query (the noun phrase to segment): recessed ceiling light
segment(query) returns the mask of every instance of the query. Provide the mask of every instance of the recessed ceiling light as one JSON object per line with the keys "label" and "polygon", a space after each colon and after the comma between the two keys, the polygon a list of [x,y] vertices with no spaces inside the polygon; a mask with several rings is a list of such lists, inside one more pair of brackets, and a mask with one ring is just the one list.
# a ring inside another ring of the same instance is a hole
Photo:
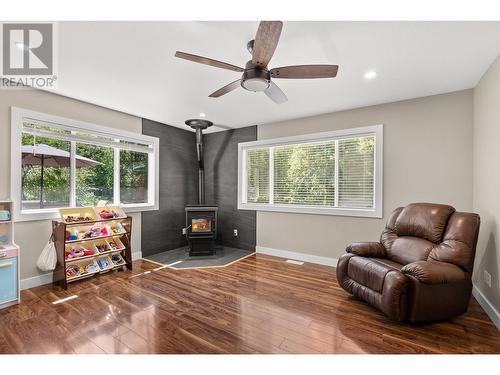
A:
{"label": "recessed ceiling light", "polygon": [[368,71],[364,74],[364,78],[368,80],[370,80],[374,79],[377,75],[376,71],[372,70],[369,71]]}
{"label": "recessed ceiling light", "polygon": [[23,50],[25,49],[25,45],[24,44],[20,42],[16,42],[15,44],[18,49]]}
{"label": "recessed ceiling light", "polygon": [[202,112],[198,114],[200,115],[199,116],[203,118],[206,117],[206,114]]}

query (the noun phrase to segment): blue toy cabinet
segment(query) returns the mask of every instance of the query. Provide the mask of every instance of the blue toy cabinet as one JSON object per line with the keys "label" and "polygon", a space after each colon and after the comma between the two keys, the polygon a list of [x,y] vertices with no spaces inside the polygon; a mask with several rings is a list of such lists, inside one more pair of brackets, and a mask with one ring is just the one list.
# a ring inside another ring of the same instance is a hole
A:
{"label": "blue toy cabinet", "polygon": [[12,216],[12,202],[8,201],[0,201],[0,308],[7,307],[19,303],[20,299],[19,276],[19,248],[14,241],[14,233]]}

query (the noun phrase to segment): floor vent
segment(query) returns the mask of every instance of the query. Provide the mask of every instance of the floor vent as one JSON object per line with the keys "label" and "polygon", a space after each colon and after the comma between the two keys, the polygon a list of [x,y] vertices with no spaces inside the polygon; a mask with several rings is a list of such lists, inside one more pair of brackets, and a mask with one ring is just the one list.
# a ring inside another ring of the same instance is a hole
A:
{"label": "floor vent", "polygon": [[285,261],[288,263],[289,263],[297,265],[303,265],[304,263],[305,262],[294,260],[289,259]]}

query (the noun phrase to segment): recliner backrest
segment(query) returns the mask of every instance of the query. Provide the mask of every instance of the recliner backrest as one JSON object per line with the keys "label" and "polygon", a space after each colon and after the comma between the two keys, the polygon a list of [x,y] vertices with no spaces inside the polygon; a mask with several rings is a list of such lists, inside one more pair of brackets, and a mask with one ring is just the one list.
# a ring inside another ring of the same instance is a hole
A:
{"label": "recliner backrest", "polygon": [[455,210],[453,207],[446,205],[423,203],[413,203],[404,207],[397,219],[395,224],[396,234],[399,236],[408,236],[421,238],[434,243],[440,242],[443,236],[443,233],[449,218]]}
{"label": "recliner backrest", "polygon": [[471,213],[456,212],[452,206],[427,203],[414,203],[404,207],[400,207],[393,211],[389,218],[380,240],[387,252],[387,258],[403,265],[417,261],[424,261],[428,260],[439,261],[455,264],[468,272],[472,271],[480,223],[479,215]]}

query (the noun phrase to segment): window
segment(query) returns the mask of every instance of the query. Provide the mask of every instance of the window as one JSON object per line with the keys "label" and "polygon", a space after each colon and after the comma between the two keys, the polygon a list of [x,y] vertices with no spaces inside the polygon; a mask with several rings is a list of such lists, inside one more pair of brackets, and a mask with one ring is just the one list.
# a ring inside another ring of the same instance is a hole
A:
{"label": "window", "polygon": [[252,149],[247,151],[247,157],[246,162],[248,167],[247,170],[247,198],[248,202],[257,203],[269,203],[269,149]]}
{"label": "window", "polygon": [[158,139],[153,137],[76,121],[16,108],[12,108],[12,146],[11,169],[11,189],[15,204],[16,216],[21,220],[37,220],[58,217],[58,208],[76,206],[92,206],[104,201],[116,204],[122,204],[127,211],[140,211],[158,209]]}
{"label": "window", "polygon": [[[76,169],[75,173],[76,179],[76,206],[94,206],[100,201],[114,202],[114,197],[113,189],[114,181],[114,148],[97,145],[81,143],[76,143]],[[84,164],[84,158],[88,159]]]}
{"label": "window", "polygon": [[122,151],[120,154],[120,195],[122,204],[146,203],[148,200],[148,161],[147,154],[133,151]]}
{"label": "window", "polygon": [[382,155],[383,129],[382,125],[299,136],[243,143],[239,143],[239,161],[238,200],[239,208],[266,211],[298,212],[337,215],[382,217]]}

